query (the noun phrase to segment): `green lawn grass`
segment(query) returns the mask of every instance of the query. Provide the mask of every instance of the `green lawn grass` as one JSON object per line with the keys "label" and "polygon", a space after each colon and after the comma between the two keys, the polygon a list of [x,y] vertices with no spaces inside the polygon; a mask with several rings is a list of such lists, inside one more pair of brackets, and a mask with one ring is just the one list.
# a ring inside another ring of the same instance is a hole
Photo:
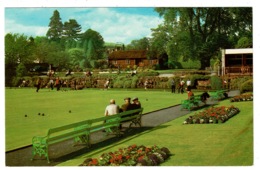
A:
{"label": "green lawn grass", "polygon": [[[156,145],[169,148],[173,155],[165,162],[160,165],[165,166],[249,166],[253,165],[253,106],[252,102],[242,102],[240,103],[231,103],[235,106],[240,108],[241,112],[223,124],[200,124],[182,125],[183,122],[188,115],[181,117],[157,127],[153,129],[117,142],[106,147],[89,152],[76,158],[60,164],[58,166],[73,166],[81,164],[86,158],[98,158],[101,154],[115,151],[119,148],[123,148],[133,144],[149,146]],[[230,106],[231,104],[228,100],[220,102],[221,105]]]}
{"label": "green lawn grass", "polygon": [[[93,89],[86,89],[78,91],[61,91],[57,92],[56,90],[50,91],[47,89],[41,89],[38,94],[33,87],[28,89],[5,89],[5,113],[6,141],[6,151],[14,149],[31,144],[32,137],[36,135],[39,136],[44,136],[49,128],[89,119],[103,116],[105,108],[111,98],[115,99],[118,105],[121,106],[124,102],[124,97],[139,97],[145,113],[171,106],[180,103],[180,100],[187,98],[187,94],[172,94],[168,91],[150,91],[152,90],[142,91],[117,90],[111,89],[107,90]],[[40,116],[44,113],[45,116]],[[37,114],[41,112],[41,115]]]}
{"label": "green lawn grass", "polygon": [[[182,125],[183,122],[189,115],[181,117],[159,126],[151,130],[140,133],[125,139],[120,140],[112,145],[106,146],[100,149],[94,150],[78,157],[62,163],[57,166],[76,166],[82,163],[87,157],[98,158],[103,152],[115,151],[119,148],[126,147],[132,144],[150,146],[155,145],[168,147],[173,154],[162,166],[198,166],[202,165],[215,166],[238,166],[242,165],[249,166],[253,164],[253,102],[248,102],[230,103],[228,99],[218,104],[228,106],[233,105],[239,108],[241,112],[223,124],[202,124]],[[47,89],[41,90],[37,94],[34,89],[8,89],[5,91],[6,107],[6,150],[9,150],[26,145],[31,143],[32,136],[37,135],[42,136],[46,134],[48,128],[65,124],[71,123],[90,118],[102,116],[105,108],[110,98],[114,98],[119,105],[123,104],[123,98],[127,96],[133,97],[138,96],[142,103],[145,113],[162,108],[177,104],[188,96],[185,94],[172,94],[168,91],[142,91],[110,90],[106,91],[93,89],[87,89],[80,91],[70,91],[66,92],[48,91]],[[44,112],[46,116],[39,116],[37,115]],[[23,117],[26,113],[29,117]],[[72,113],[68,113],[70,109]]]}

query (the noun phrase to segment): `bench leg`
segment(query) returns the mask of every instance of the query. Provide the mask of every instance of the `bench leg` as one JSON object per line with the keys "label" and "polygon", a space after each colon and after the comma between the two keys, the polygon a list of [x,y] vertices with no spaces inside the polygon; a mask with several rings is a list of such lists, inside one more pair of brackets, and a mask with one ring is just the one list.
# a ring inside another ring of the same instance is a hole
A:
{"label": "bench leg", "polygon": [[132,120],[129,126],[129,129],[134,123],[135,127],[138,123],[139,127],[143,126],[141,124],[141,119],[139,118],[136,119]]}
{"label": "bench leg", "polygon": [[45,156],[49,164],[50,162],[48,152],[48,146],[40,146],[36,147],[38,146],[33,146],[32,152],[32,156],[31,161],[33,161],[36,154],[37,156],[37,154],[41,157],[43,154]]}

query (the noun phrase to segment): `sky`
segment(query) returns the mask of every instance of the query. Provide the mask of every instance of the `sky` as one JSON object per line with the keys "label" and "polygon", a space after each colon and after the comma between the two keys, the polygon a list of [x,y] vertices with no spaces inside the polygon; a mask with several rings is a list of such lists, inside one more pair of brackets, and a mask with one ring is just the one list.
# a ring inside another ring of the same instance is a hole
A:
{"label": "sky", "polygon": [[160,15],[156,12],[155,12],[153,7],[96,7],[88,8],[68,7],[58,8],[22,7],[6,7],[4,13],[5,11],[5,34],[10,33],[16,33],[23,34],[27,36],[45,36],[49,28],[48,26],[54,10],[58,10],[60,14],[60,17],[63,23],[70,19],[74,19],[80,24],[82,28],[82,32],[85,32],[89,28],[96,31],[100,33],[104,39],[105,42],[109,42],[129,44],[132,40],[136,40],[145,37],[151,37],[151,28],[155,28],[163,22],[163,18],[158,16]]}

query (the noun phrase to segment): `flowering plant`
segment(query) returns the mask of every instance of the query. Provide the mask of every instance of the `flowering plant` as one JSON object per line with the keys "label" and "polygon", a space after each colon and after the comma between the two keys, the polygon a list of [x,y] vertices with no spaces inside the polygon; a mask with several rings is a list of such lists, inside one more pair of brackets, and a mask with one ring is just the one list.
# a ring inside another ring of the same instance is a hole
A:
{"label": "flowering plant", "polygon": [[194,114],[193,116],[189,116],[183,123],[184,124],[195,124],[212,123],[217,123],[220,121],[223,123],[229,119],[230,118],[239,113],[240,111],[239,109],[233,106],[228,107],[222,106],[218,107],[212,107]]}
{"label": "flowering plant", "polygon": [[134,144],[135,145],[131,145],[126,148],[119,148],[119,150],[114,152],[104,153],[98,158],[100,159],[94,158],[89,158],[84,161],[80,166],[117,166],[121,165],[126,166],[154,166],[158,165],[163,162],[171,155],[169,149],[165,147],[159,148],[159,147],[155,145],[151,147],[146,147],[142,145],[138,146]]}
{"label": "flowering plant", "polygon": [[247,101],[252,101],[253,99],[253,94],[241,94],[243,95],[239,95],[232,98],[229,100],[232,102]]}

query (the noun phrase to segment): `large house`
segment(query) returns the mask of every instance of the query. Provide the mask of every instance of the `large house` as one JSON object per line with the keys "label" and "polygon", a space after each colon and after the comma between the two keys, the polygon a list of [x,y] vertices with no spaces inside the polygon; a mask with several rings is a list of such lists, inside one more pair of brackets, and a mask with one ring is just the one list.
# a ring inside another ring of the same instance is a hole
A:
{"label": "large house", "polygon": [[242,49],[223,49],[222,52],[222,75],[252,75],[253,73],[253,49],[251,48],[246,48]]}
{"label": "large house", "polygon": [[133,68],[134,66],[141,67],[151,67],[157,64],[159,64],[159,60],[156,58],[151,58],[147,57],[147,50],[130,50],[126,51],[122,50],[118,50],[120,51],[115,51],[111,52],[108,56],[108,61],[109,65],[113,67],[128,68],[128,67]]}

